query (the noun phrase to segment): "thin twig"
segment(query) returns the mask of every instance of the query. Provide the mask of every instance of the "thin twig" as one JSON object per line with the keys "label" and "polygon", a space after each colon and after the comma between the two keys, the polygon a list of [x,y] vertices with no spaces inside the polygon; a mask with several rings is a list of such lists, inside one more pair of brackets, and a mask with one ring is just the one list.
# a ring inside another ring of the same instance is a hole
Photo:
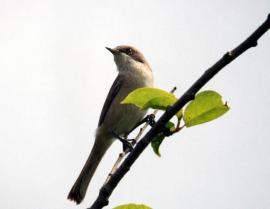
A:
{"label": "thin twig", "polygon": [[227,53],[211,67],[207,70],[204,73],[180,98],[174,105],[165,112],[155,124],[137,144],[133,150],[126,158],[121,165],[111,177],[109,181],[101,188],[98,196],[96,200],[90,208],[91,209],[100,209],[109,204],[108,200],[113,191],[124,176],[128,172],[130,168],[136,160],[149,144],[154,137],[164,128],[166,124],[179,110],[183,108],[185,104],[194,99],[196,93],[209,81],[223,68],[244,52],[250,48],[256,46],[258,40],[270,27],[270,15],[269,13],[267,20],[253,33],[243,42],[233,50]]}

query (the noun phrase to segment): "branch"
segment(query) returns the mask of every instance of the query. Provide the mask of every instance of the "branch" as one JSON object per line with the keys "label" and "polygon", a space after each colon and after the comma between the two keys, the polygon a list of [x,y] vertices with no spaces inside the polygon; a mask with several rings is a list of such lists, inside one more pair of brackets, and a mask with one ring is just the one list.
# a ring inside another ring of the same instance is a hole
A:
{"label": "branch", "polygon": [[223,68],[244,52],[250,48],[257,46],[257,42],[260,37],[270,28],[270,13],[268,16],[265,22],[243,42],[241,44],[231,51],[226,53],[224,56],[211,67],[205,71],[203,75],[179,98],[177,102],[164,113],[156,123],[146,134],[138,143],[131,153],[127,157],[116,171],[111,177],[107,183],[103,185],[96,200],[93,204],[89,209],[100,209],[109,204],[108,200],[113,191],[120,181],[129,170],[132,165],[144,150],[148,146],[151,141],[160,131],[171,118],[190,101],[194,99],[196,93],[210,80]]}

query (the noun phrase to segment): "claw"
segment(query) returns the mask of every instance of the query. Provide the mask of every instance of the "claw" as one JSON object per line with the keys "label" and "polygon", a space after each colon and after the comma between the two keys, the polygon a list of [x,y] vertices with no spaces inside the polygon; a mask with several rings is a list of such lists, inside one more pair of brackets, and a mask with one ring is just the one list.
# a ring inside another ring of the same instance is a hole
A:
{"label": "claw", "polygon": [[126,135],[128,135],[139,126],[144,123],[148,123],[151,127],[152,126],[155,124],[155,115],[153,114],[149,114],[151,115],[148,115],[136,124]]}
{"label": "claw", "polygon": [[131,152],[133,149],[133,145],[135,145],[136,141],[133,139],[126,139],[121,137],[111,129],[108,131],[109,133],[110,134],[117,139],[123,144],[123,151],[126,151]]}
{"label": "claw", "polygon": [[123,144],[123,151],[128,151],[129,152],[133,151],[133,145],[129,142],[126,140],[120,142],[124,143]]}
{"label": "claw", "polygon": [[147,123],[151,126],[155,125],[156,121],[155,123],[155,115],[153,114],[151,114],[147,116]]}

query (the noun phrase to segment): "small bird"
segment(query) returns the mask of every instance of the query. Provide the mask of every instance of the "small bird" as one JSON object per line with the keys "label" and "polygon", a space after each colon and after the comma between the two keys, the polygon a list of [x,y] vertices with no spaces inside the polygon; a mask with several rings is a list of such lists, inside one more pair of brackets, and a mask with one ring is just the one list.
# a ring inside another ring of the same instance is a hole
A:
{"label": "small bird", "polygon": [[[107,150],[115,140],[115,135],[123,137],[131,131],[142,119],[145,115],[146,111],[140,109],[133,105],[120,104],[121,102],[129,93],[138,88],[145,87],[153,87],[153,77],[151,68],[142,53],[134,47],[125,45],[121,45],[114,48],[105,47],[113,54],[116,67],[117,65],[118,74],[108,94],[102,109],[98,124],[98,127],[96,131],[95,140],[93,147],[87,160],[79,176],[68,194],[68,199],[74,201],[78,204],[80,204],[84,198],[89,184],[98,165]],[[112,132],[116,135],[111,134]]]}

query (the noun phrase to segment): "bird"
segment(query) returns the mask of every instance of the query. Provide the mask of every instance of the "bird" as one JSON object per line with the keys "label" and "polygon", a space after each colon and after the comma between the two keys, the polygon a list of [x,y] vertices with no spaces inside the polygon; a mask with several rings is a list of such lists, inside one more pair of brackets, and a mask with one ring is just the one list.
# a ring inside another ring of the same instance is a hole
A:
{"label": "bird", "polygon": [[122,137],[126,136],[143,118],[146,114],[146,110],[140,109],[134,105],[130,104],[121,104],[121,101],[130,93],[136,89],[144,87],[153,87],[153,77],[152,70],[148,62],[144,56],[139,50],[132,46],[126,45],[121,45],[114,48],[105,47],[108,51],[112,53],[117,68],[118,74],[111,87],[108,94],[102,109],[95,135],[95,141],[89,156],[84,166],[68,195],[68,199],[79,204],[83,201],[89,184],[102,158],[108,149],[110,147],[117,137],[115,135]]}

